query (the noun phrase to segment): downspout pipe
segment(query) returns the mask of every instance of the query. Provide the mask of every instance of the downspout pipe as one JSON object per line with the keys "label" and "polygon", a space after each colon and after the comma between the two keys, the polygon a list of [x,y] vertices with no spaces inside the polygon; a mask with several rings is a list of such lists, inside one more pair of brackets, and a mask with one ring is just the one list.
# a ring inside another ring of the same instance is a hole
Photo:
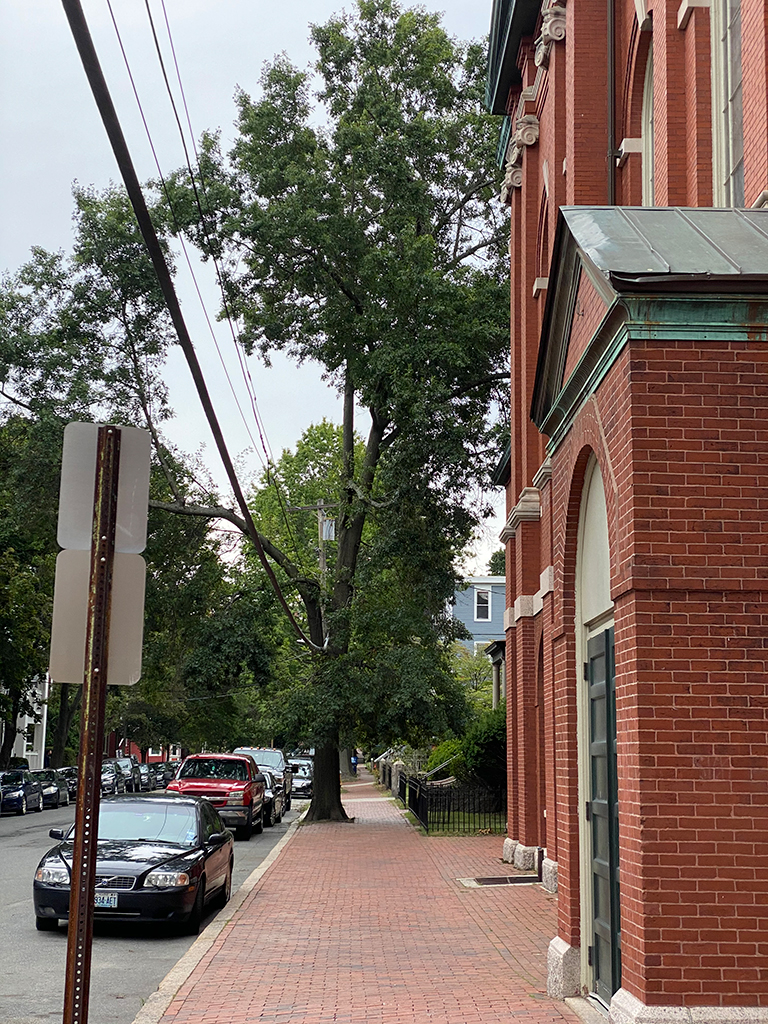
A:
{"label": "downspout pipe", "polygon": [[615,205],[616,199],[616,159],[615,116],[616,99],[615,90],[615,13],[614,0],[607,0],[607,68],[608,146],[607,189],[607,205]]}

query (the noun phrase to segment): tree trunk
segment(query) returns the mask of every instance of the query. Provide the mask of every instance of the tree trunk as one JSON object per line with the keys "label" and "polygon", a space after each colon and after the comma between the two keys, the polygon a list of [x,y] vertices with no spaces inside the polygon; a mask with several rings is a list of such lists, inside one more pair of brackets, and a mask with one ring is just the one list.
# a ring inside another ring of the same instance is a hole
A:
{"label": "tree trunk", "polygon": [[3,727],[3,737],[2,746],[0,746],[0,769],[4,769],[8,767],[8,763],[12,755],[13,748],[18,734],[17,730],[18,710],[19,704],[18,699],[14,698],[10,711],[10,715],[0,721]]}
{"label": "tree trunk", "polygon": [[66,745],[72,722],[81,703],[82,691],[82,686],[70,686],[70,684],[60,684],[60,692],[59,713],[52,739],[51,756],[51,767],[57,768],[63,766]]}
{"label": "tree trunk", "polygon": [[339,771],[339,756],[338,747],[335,742],[315,749],[314,768],[313,797],[305,820],[309,822],[320,821],[351,821],[341,802],[341,787]]}
{"label": "tree trunk", "polygon": [[353,775],[351,764],[351,752],[349,748],[341,748],[339,752],[340,764],[340,769],[342,778],[348,780],[352,779]]}

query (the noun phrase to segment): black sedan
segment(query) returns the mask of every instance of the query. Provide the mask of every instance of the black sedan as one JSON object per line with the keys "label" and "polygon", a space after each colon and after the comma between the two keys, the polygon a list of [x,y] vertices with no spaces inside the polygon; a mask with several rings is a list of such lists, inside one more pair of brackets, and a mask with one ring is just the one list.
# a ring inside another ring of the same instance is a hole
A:
{"label": "black sedan", "polygon": [[78,770],[76,767],[69,766],[58,769],[61,775],[63,775],[67,782],[70,800],[75,800],[77,796],[78,784]]}
{"label": "black sedan", "polygon": [[57,769],[44,769],[34,770],[30,773],[40,784],[42,788],[44,805],[46,807],[58,808],[60,806],[66,806],[70,803],[69,788],[66,779]]}
{"label": "black sedan", "polygon": [[106,795],[111,794],[115,795],[126,792],[126,785],[125,778],[116,760],[114,759],[106,759],[102,762],[101,775],[101,791],[102,795]]}
{"label": "black sedan", "polygon": [[17,768],[0,773],[0,813],[14,812],[18,815],[25,815],[28,810],[43,811],[43,795],[42,788],[39,782],[33,778],[28,769]]}
{"label": "black sedan", "polygon": [[[157,793],[106,797],[100,804],[95,899],[95,919],[177,925],[190,934],[198,933],[206,905],[217,898],[223,906],[230,897],[233,863],[233,838],[210,803],[193,797]],[[74,825],[67,830],[50,829],[51,838],[62,840],[42,858],[34,877],[33,896],[37,930],[55,930],[59,921],[68,919],[73,850]]]}

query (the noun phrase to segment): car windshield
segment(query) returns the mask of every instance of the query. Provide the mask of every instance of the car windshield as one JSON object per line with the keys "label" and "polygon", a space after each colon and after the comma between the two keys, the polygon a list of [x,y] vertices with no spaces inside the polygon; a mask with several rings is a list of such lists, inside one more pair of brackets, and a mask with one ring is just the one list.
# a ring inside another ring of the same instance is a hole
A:
{"label": "car windshield", "polygon": [[239,760],[228,760],[211,758],[187,760],[183,765],[178,778],[198,778],[246,781],[248,776],[246,762]]}
{"label": "car windshield", "polygon": [[33,777],[40,780],[51,781],[55,781],[55,773],[51,770],[43,770],[45,769],[32,772]]}
{"label": "car windshield", "polygon": [[309,764],[305,763],[293,763],[292,766],[293,771],[298,775],[306,777],[311,777],[311,768]]}
{"label": "car windshield", "polygon": [[145,803],[130,803],[121,798],[119,802],[114,804],[105,803],[100,807],[98,840],[149,840],[174,843],[189,847],[197,846],[198,830],[196,809],[190,806],[178,805],[176,801],[152,806]]}
{"label": "car windshield", "polygon": [[258,764],[268,766],[274,768],[281,768],[283,761],[283,756],[280,751],[255,748],[252,753]]}
{"label": "car windshield", "polygon": [[20,785],[24,782],[23,773],[16,771],[12,771],[10,772],[6,772],[0,775],[0,784],[4,786]]}
{"label": "car windshield", "polygon": [[116,770],[115,766],[111,763],[106,763],[102,765],[102,775],[109,774],[115,774]]}

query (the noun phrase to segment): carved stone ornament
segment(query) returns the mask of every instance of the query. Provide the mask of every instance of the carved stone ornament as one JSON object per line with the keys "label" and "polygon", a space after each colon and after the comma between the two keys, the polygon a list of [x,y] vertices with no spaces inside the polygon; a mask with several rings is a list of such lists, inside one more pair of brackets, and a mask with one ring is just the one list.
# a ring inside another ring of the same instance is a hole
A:
{"label": "carved stone ornament", "polygon": [[533,113],[522,117],[517,120],[514,138],[515,145],[519,148],[523,146],[531,146],[538,142],[540,128],[538,119]]}
{"label": "carved stone ornament", "polygon": [[541,34],[535,42],[536,49],[534,58],[534,62],[537,67],[548,67],[550,50],[553,43],[563,41],[566,34],[566,14],[564,5],[556,0],[548,0],[543,9]]}

